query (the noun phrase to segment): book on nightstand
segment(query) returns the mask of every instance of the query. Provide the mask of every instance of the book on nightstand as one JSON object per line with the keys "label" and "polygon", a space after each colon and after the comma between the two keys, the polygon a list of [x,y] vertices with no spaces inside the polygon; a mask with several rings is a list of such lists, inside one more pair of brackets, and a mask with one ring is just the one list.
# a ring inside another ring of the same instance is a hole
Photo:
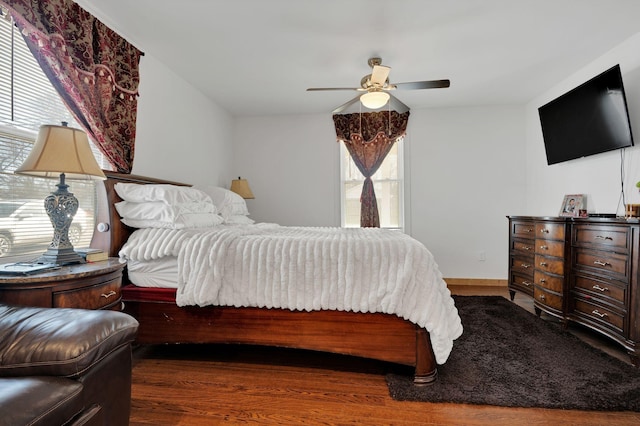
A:
{"label": "book on nightstand", "polygon": [[108,258],[108,253],[100,249],[90,248],[76,248],[75,250],[80,256],[84,258],[86,262],[95,262],[109,259]]}
{"label": "book on nightstand", "polygon": [[59,269],[58,265],[50,263],[46,263],[38,264],[40,263],[22,262],[15,263],[5,264],[0,265],[0,275],[26,275],[35,274],[41,272],[47,272],[55,269]]}

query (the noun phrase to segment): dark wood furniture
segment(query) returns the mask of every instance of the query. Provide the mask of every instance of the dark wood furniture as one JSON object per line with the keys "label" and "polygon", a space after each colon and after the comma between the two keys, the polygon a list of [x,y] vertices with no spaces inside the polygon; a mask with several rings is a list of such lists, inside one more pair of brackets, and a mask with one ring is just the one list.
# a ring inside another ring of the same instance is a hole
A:
{"label": "dark wood furniture", "polygon": [[640,317],[640,222],[637,218],[578,218],[509,216],[509,289],[512,300],[518,292],[534,297],[534,306],[538,315],[543,311],[559,318],[567,323],[579,323],[616,341],[626,349],[633,364],[639,367]]}
{"label": "dark wood furniture", "polygon": [[[139,321],[138,342],[144,344],[171,343],[229,343],[252,344],[306,349],[357,356],[412,366],[415,370],[414,383],[421,384],[433,382],[438,375],[428,331],[395,315],[333,311],[321,311],[307,312],[278,309],[241,308],[222,306],[194,307],[178,307],[173,296],[167,297],[167,292],[125,285],[123,292],[124,309]],[[142,184],[157,183],[177,183],[139,176],[105,172],[108,178],[98,192],[98,228],[104,232],[96,232],[91,246],[106,249],[111,256],[116,256],[133,229],[122,224],[113,204],[121,200],[113,189],[117,181]]]}
{"label": "dark wood furniture", "polygon": [[100,309],[121,310],[121,289],[124,265],[115,258],[104,261],[66,266],[43,273],[21,276],[0,276],[0,303],[25,306],[65,308]]}

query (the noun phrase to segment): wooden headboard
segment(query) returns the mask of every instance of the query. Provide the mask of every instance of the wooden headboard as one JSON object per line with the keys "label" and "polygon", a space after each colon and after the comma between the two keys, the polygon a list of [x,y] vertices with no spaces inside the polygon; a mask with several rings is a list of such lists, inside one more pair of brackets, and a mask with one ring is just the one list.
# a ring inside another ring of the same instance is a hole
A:
{"label": "wooden headboard", "polygon": [[120,182],[125,183],[148,184],[170,184],[182,186],[191,186],[183,183],[136,175],[107,171],[103,171],[107,178],[105,181],[100,182],[96,185],[97,199],[96,229],[92,238],[91,247],[99,248],[108,252],[110,257],[118,257],[118,252],[130,235],[135,229],[127,226],[120,221],[120,217],[115,208],[115,203],[122,201],[114,189],[114,185]]}

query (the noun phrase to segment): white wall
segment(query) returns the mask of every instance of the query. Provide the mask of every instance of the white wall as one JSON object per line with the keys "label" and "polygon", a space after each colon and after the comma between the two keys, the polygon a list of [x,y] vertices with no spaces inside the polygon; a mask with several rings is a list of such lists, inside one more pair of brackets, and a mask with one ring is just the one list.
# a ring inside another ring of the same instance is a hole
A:
{"label": "white wall", "polygon": [[208,184],[223,185],[231,174],[233,120],[229,114],[150,55],[141,58],[137,129],[133,173],[137,174],[202,185]]}
{"label": "white wall", "polygon": [[[409,123],[407,146],[409,150],[411,197],[411,235],[431,250],[445,278],[485,278],[506,279],[508,264],[508,230],[507,215],[522,213],[525,177],[523,166],[524,148],[524,108],[511,106],[412,110]],[[480,260],[483,254],[486,260]]]}
{"label": "white wall", "polygon": [[331,113],[320,115],[308,115],[240,118],[236,119],[234,137],[234,176],[247,178],[256,199],[247,201],[252,219],[262,222],[275,222],[283,225],[316,226],[340,226],[339,207],[339,146],[336,141]]}
{"label": "white wall", "polygon": [[[508,250],[506,215],[517,213],[518,206],[524,205],[524,110],[520,107],[492,107],[412,110],[405,140],[405,168],[410,184],[405,214],[412,220],[406,231],[431,249],[445,277],[506,279]],[[291,225],[316,226],[339,226],[339,153],[331,113],[319,115],[237,118],[234,136],[234,172],[248,178],[256,199],[247,201],[254,220]],[[486,261],[479,261],[480,252],[484,252]]]}
{"label": "white wall", "polygon": [[624,174],[625,197],[627,202],[640,203],[640,195],[634,184],[640,180],[640,54],[640,33],[620,45],[575,73],[548,91],[536,98],[526,106],[526,157],[527,171],[526,196],[527,214],[557,216],[565,194],[587,194],[587,209],[591,212],[624,214],[624,208],[620,201],[621,190],[621,150],[547,166],[542,135],[537,109],[541,106],[616,64],[620,64],[636,147],[625,149]]}

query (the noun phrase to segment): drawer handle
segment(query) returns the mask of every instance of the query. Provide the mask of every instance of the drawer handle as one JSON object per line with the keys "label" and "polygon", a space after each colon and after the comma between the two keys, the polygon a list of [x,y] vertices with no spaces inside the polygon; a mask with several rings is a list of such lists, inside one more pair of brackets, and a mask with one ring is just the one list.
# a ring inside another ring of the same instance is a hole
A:
{"label": "drawer handle", "polygon": [[596,284],[592,287],[594,290],[598,290],[602,292],[605,292],[610,290],[607,288],[603,288]]}
{"label": "drawer handle", "polygon": [[548,250],[548,246],[547,245],[543,245],[539,247],[541,248],[540,249],[544,250]]}
{"label": "drawer handle", "polygon": [[101,294],[101,297],[103,297],[107,299],[108,299],[113,296],[117,294],[116,292],[112,290],[112,291],[108,292],[110,293],[105,294]]}
{"label": "drawer handle", "polygon": [[604,266],[609,266],[612,265],[608,262],[603,262],[599,260],[597,260],[593,262],[595,265],[606,267]]}
{"label": "drawer handle", "polygon": [[593,311],[592,310],[592,314],[597,316],[601,318],[604,318],[608,316],[608,314],[606,313],[600,313],[597,309]]}
{"label": "drawer handle", "polygon": [[545,228],[543,228],[539,231],[542,233],[549,233],[549,230]]}
{"label": "drawer handle", "polygon": [[545,300],[545,295],[541,294],[539,297],[540,300]]}
{"label": "drawer handle", "polygon": [[527,251],[530,251],[532,248],[529,246],[523,246],[523,249]]}
{"label": "drawer handle", "polygon": [[541,283],[545,283],[546,281],[546,279],[542,278],[538,281]]}
{"label": "drawer handle", "polygon": [[527,269],[531,267],[531,265],[529,264],[521,264],[521,267]]}
{"label": "drawer handle", "polygon": [[530,228],[525,231],[529,233],[533,232],[533,230],[534,229]]}
{"label": "drawer handle", "polygon": [[522,285],[523,284],[528,287],[529,285],[530,287],[532,283],[527,281],[522,281]]}
{"label": "drawer handle", "polygon": [[609,240],[613,240],[613,238],[608,236],[605,236],[597,235],[596,234],[595,239]]}
{"label": "drawer handle", "polygon": [[549,265],[545,262],[540,262],[540,266],[545,267]]}

